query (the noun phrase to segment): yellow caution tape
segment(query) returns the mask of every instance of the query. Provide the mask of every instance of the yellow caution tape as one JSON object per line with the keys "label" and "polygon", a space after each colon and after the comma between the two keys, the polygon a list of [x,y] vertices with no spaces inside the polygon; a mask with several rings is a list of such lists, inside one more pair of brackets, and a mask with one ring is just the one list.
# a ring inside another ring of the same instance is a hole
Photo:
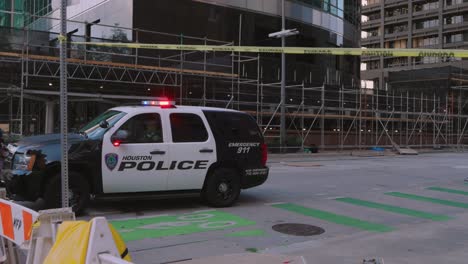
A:
{"label": "yellow caution tape", "polygon": [[72,44],[81,45],[112,47],[119,47],[141,49],[175,50],[192,51],[234,52],[257,53],[275,53],[296,54],[309,54],[332,55],[347,56],[345,55],[358,56],[373,56],[396,57],[445,57],[468,58],[468,50],[433,49],[391,49],[371,48],[367,49],[361,48],[331,48],[309,47],[287,47],[283,48],[279,47],[240,46],[228,46],[206,45],[186,45],[164,44],[123,43],[107,43],[85,42],[72,42]]}
{"label": "yellow caution tape", "polygon": [[59,42],[63,42],[67,41],[67,37],[62,35],[58,35],[57,40],[58,38]]}

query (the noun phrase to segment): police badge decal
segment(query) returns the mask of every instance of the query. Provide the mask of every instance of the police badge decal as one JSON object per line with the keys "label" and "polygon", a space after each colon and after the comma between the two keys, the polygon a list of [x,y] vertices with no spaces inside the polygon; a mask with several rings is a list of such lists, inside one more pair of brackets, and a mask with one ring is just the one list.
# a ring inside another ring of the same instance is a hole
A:
{"label": "police badge decal", "polygon": [[105,155],[105,162],[108,169],[112,171],[117,165],[118,163],[118,155],[114,153],[109,153]]}

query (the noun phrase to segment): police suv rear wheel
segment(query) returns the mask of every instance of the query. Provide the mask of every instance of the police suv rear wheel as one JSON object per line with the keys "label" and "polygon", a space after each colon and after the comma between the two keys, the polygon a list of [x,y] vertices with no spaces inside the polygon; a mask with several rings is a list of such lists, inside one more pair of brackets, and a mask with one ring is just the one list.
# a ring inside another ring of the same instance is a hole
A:
{"label": "police suv rear wheel", "polygon": [[[85,178],[79,174],[75,172],[70,172],[69,175],[69,205],[76,214],[80,214],[85,208],[89,200],[89,185]],[[54,177],[50,179],[45,188],[44,199],[48,208],[61,208],[61,174],[57,173]]]}
{"label": "police suv rear wheel", "polygon": [[208,178],[205,187],[202,194],[204,200],[210,205],[214,207],[228,207],[233,205],[237,201],[240,194],[240,178],[234,170],[230,169],[216,169]]}

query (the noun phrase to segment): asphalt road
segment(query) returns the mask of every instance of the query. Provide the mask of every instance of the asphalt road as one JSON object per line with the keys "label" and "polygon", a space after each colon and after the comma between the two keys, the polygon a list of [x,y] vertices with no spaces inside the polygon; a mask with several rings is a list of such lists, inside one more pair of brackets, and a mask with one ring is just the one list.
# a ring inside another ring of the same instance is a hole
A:
{"label": "asphalt road", "polygon": [[[238,204],[230,208],[214,209],[201,205],[197,198],[139,201],[94,202],[85,217],[106,216],[123,235],[135,263],[164,263],[207,256],[246,252],[265,252],[274,254],[303,255],[308,263],[362,263],[363,259],[382,258],[387,263],[466,263],[468,239],[468,186],[463,181],[468,175],[468,153],[441,153],[409,156],[354,158],[336,156],[324,158],[297,158],[270,163],[271,173],[269,180],[262,186],[244,191]],[[289,235],[272,230],[274,225],[291,223],[306,224],[322,228],[325,232],[318,235],[304,236],[311,228],[287,230],[297,234]]]}

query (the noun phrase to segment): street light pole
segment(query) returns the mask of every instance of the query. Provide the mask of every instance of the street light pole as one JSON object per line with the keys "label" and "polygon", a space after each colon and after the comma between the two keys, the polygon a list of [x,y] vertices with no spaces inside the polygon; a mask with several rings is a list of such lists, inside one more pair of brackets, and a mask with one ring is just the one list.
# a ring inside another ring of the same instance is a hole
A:
{"label": "street light pole", "polygon": [[67,0],[61,0],[60,10],[61,18],[60,37],[59,35],[60,45],[60,104],[61,136],[60,140],[61,144],[61,186],[62,208],[69,207],[69,196],[68,161],[68,115],[67,110],[68,106],[67,95],[67,64],[66,60],[67,54],[67,25],[66,21],[67,17]]}
{"label": "street light pole", "polygon": [[[280,126],[280,152],[283,152],[286,145],[286,120],[285,116],[286,108],[285,102],[286,104],[286,57],[283,49],[283,51],[281,57],[281,93]],[[286,26],[285,23],[285,0],[282,0],[282,27],[281,31],[285,31]],[[284,50],[286,39],[286,35],[283,34],[281,37],[281,45]]]}

